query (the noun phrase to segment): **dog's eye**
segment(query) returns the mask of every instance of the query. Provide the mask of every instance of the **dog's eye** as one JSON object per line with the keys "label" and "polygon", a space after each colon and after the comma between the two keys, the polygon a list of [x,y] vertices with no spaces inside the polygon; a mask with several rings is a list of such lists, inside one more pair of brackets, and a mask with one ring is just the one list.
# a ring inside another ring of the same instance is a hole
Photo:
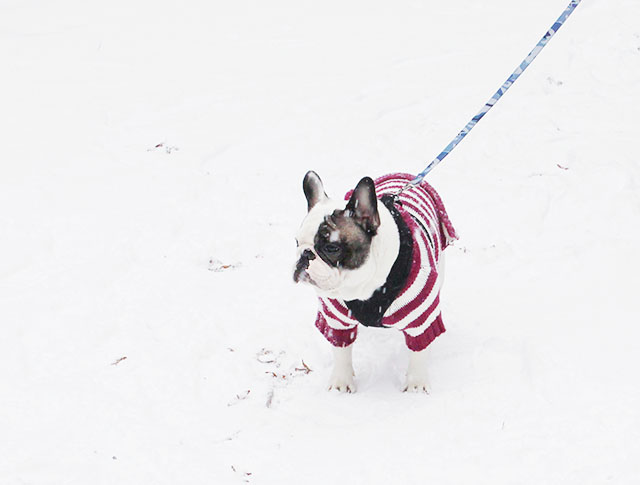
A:
{"label": "dog's eye", "polygon": [[331,244],[327,244],[324,248],[326,253],[334,255],[339,253],[341,251],[341,247],[340,246],[336,244],[330,243]]}

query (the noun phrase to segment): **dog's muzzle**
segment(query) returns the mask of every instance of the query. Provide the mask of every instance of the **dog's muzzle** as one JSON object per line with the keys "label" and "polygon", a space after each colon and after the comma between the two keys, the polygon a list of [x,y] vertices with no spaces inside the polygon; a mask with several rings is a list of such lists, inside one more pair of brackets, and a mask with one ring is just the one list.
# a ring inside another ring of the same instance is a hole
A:
{"label": "dog's muzzle", "polygon": [[308,275],[306,271],[309,267],[309,262],[315,259],[316,255],[309,249],[305,249],[299,259],[296,265],[296,268],[294,272],[293,278],[296,283],[302,280],[308,279]]}

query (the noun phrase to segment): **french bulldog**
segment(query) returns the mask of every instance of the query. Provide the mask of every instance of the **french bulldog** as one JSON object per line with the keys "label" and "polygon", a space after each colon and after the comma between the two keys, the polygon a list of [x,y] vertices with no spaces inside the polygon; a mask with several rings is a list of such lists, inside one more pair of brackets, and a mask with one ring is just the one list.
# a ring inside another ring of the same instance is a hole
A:
{"label": "french bulldog", "polygon": [[359,325],[378,327],[393,327],[403,332],[410,355],[404,391],[428,391],[425,364],[425,348],[439,335],[445,331],[441,316],[439,295],[443,277],[443,251],[457,236],[439,196],[429,184],[412,185],[401,191],[414,178],[407,174],[390,174],[374,180],[368,177],[362,178],[354,189],[346,194],[344,202],[327,197],[321,178],[312,170],[304,176],[303,187],[308,212],[297,234],[297,260],[293,276],[294,281],[310,284],[317,292],[320,303],[315,325],[333,346],[334,364],[328,387],[343,392],[355,392],[352,350]]}

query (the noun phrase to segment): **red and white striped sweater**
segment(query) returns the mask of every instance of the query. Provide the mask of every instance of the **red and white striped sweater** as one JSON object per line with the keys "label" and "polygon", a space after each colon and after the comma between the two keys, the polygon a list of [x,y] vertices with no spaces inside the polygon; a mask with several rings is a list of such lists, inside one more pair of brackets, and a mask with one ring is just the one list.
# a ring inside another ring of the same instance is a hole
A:
{"label": "red and white striped sweater", "polygon": [[[382,315],[373,326],[393,327],[403,331],[408,348],[414,351],[423,350],[439,335],[445,331],[441,315],[439,293],[443,276],[438,274],[438,263],[441,253],[457,236],[438,194],[428,183],[423,183],[402,193],[394,205],[397,217],[401,217],[407,227],[405,244],[412,248],[405,253],[410,259],[405,283],[394,300],[384,310],[382,306],[375,307]],[[354,302],[320,297],[316,326],[333,346],[344,347],[354,342],[357,335],[357,325],[367,322],[358,320],[352,311]],[[390,174],[377,179],[374,184],[378,198],[395,193],[414,177],[407,174]],[[384,286],[379,292],[387,292]],[[350,198],[351,193],[347,193],[346,200]]]}

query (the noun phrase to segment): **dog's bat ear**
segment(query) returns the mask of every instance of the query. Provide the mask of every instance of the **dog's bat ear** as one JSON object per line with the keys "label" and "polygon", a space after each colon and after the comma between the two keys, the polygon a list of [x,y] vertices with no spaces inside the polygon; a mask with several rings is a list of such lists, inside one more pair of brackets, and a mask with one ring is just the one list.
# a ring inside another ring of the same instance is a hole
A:
{"label": "dog's bat ear", "polygon": [[376,231],[380,224],[380,219],[377,207],[377,201],[374,182],[370,177],[364,177],[359,182],[354,190],[346,207],[346,211],[350,212],[360,225],[368,232],[375,234]]}
{"label": "dog's bat ear", "polygon": [[328,198],[328,197],[324,190],[323,184],[319,176],[313,171],[306,172],[303,182],[303,190],[308,203],[308,212],[319,202]]}

